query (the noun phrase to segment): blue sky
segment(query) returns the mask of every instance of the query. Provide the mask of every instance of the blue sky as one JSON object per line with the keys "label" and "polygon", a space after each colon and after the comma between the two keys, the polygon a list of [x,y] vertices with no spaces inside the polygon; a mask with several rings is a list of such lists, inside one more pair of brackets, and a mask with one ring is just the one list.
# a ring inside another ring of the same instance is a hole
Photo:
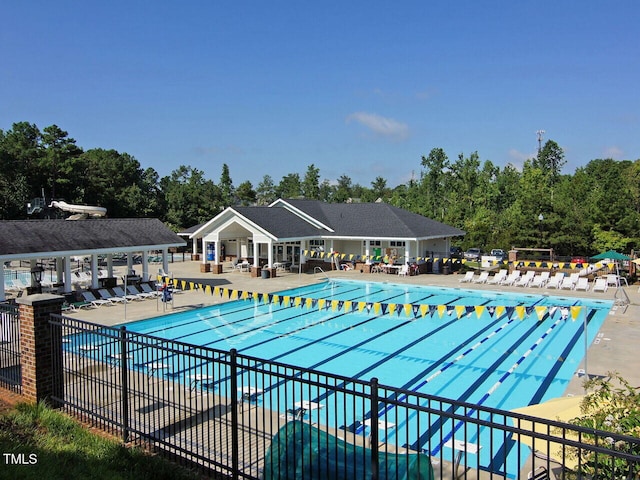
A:
{"label": "blue sky", "polygon": [[206,177],[218,182],[223,162],[228,164],[235,186],[248,179],[256,187],[266,173],[278,184],[283,175],[299,173],[302,177],[311,163],[320,169],[321,180],[346,176],[366,187],[379,175],[392,187],[420,174],[421,156],[438,146],[452,159],[477,151],[482,161],[519,166],[536,153],[538,129],[564,149],[568,173],[596,158],[640,159],[640,3],[635,0],[610,2],[504,1],[307,2],[279,1],[62,1],[5,2],[2,8],[0,90],[0,129],[8,130],[14,122],[28,121],[42,128],[55,123],[85,148],[111,148],[133,155],[144,168],[153,167],[162,177],[184,164],[204,171]]}

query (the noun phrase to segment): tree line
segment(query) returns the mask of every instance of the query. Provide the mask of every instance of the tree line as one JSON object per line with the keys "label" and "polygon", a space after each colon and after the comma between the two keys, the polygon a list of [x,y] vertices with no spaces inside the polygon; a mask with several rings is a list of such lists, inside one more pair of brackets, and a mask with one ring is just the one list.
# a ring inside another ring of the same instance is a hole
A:
{"label": "tree line", "polygon": [[34,198],[63,199],[69,203],[103,206],[111,217],[157,217],[176,231],[207,221],[230,205],[266,205],[278,198],[308,198],[329,202],[382,201],[465,230],[468,234],[458,242],[463,247],[497,248],[526,247],[553,248],[558,255],[591,255],[610,249],[626,252],[638,248],[640,220],[640,160],[594,159],[571,174],[563,174],[564,152],[554,140],[548,140],[534,158],[526,160],[521,170],[510,164],[500,168],[488,160],[481,161],[477,151],[451,160],[443,149],[435,148],[420,159],[418,175],[405,184],[390,187],[384,178],[376,177],[368,187],[353,183],[350,177],[343,175],[333,181],[321,178],[320,169],[311,163],[304,173],[289,173],[277,181],[266,174],[256,187],[248,180],[234,186],[228,164],[222,164],[219,180],[215,182],[207,177],[207,172],[182,164],[162,179],[153,168],[143,169],[134,156],[111,149],[82,149],[68,133],[54,124],[40,130],[34,123],[16,122],[7,131],[0,130],[0,218],[7,220],[28,218],[26,204]]}

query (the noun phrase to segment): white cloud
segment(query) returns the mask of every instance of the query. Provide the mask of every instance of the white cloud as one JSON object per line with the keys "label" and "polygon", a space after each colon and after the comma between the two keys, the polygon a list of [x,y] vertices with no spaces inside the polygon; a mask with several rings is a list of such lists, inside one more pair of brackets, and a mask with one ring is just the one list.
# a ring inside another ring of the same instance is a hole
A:
{"label": "white cloud", "polygon": [[347,116],[346,121],[350,123],[354,121],[366,127],[377,135],[398,140],[405,140],[409,135],[409,128],[407,124],[395,120],[391,118],[387,118],[376,114],[363,112],[356,112]]}
{"label": "white cloud", "polygon": [[609,158],[617,160],[622,159],[624,152],[623,150],[615,146],[611,146],[604,149],[603,150],[603,157],[601,158]]}

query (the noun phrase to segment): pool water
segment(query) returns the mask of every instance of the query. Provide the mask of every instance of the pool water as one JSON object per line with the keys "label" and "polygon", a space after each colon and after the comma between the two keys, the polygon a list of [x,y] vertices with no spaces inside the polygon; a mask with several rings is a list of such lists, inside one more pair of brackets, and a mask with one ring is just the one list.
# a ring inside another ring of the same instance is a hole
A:
{"label": "pool water", "polygon": [[[239,300],[191,311],[178,313],[127,324],[127,330],[223,350],[235,348],[239,353],[293,365],[365,380],[377,377],[380,383],[414,391],[507,410],[541,402],[562,395],[583,360],[586,344],[591,343],[611,308],[613,302],[555,296],[483,291],[354,281],[332,281],[280,292],[264,300]],[[408,445],[418,450],[429,444],[430,453],[436,455],[452,432],[442,434],[431,428],[432,433],[409,439]],[[407,435],[402,426],[412,423],[412,418],[395,418],[396,428],[386,436]],[[287,397],[265,385],[264,394],[280,399],[282,411],[287,411]],[[342,418],[354,412],[327,412],[347,425],[355,424],[356,418]],[[360,419],[375,416],[377,412],[355,412]]]}

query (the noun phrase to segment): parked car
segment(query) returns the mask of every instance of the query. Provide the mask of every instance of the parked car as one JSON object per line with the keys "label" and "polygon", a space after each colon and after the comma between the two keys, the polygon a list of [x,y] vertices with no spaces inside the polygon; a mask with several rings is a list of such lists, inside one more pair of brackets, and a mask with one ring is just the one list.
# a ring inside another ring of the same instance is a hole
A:
{"label": "parked car", "polygon": [[495,258],[499,261],[503,261],[507,259],[507,255],[505,251],[501,249],[492,249],[490,253],[490,256],[497,257]]}
{"label": "parked car", "polygon": [[457,246],[455,246],[450,248],[450,258],[458,259],[462,259],[464,253],[461,247]]}
{"label": "parked car", "polygon": [[482,252],[480,248],[471,248],[464,252],[464,257],[466,260],[479,261],[482,255]]}

